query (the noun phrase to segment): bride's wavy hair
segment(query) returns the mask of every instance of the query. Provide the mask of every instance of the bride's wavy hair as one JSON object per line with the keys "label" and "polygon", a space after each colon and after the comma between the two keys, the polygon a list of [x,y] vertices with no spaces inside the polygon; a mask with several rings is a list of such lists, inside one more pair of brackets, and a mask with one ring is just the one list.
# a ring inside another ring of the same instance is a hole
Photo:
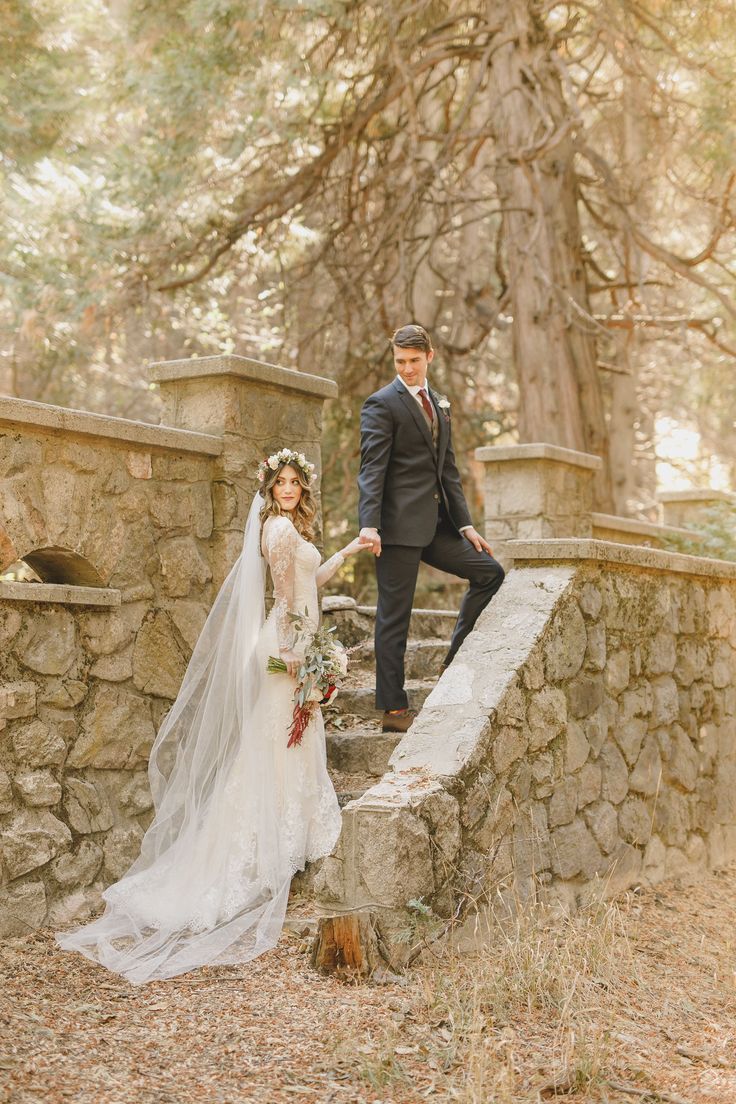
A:
{"label": "bride's wavy hair", "polygon": [[297,474],[302,491],[300,499],[294,511],[288,512],[299,534],[308,541],[313,542],[315,537],[314,524],[317,512],[317,505],[307,476],[298,465],[286,462],[274,470],[269,470],[260,488],[260,492],[265,501],[260,511],[260,518],[261,530],[268,517],[275,516],[285,516],[273,494],[273,488],[284,467],[291,467]]}

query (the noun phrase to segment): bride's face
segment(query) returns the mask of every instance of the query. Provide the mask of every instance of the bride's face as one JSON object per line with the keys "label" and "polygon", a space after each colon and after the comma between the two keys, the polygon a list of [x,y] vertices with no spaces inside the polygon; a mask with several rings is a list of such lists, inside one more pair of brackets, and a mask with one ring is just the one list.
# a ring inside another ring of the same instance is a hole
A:
{"label": "bride's face", "polygon": [[272,494],[282,511],[291,511],[295,509],[301,498],[303,489],[297,473],[293,467],[286,465],[281,469],[272,488]]}

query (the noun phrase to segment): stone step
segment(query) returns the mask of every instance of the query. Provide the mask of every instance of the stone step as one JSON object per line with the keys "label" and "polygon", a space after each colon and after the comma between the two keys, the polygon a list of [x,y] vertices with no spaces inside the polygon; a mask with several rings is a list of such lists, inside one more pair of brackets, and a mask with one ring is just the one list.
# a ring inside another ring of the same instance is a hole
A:
{"label": "stone step", "polygon": [[[326,596],[322,603],[324,618],[328,624],[335,625],[338,638],[348,647],[364,641],[373,639],[375,624],[376,606],[359,606],[350,596]],[[457,617],[457,610],[416,608],[412,612],[409,630],[409,637],[415,640],[449,640]]]}
{"label": "stone step", "polygon": [[[346,714],[355,717],[376,720],[378,715],[375,705],[375,691],[374,686],[368,687],[344,687],[335,700],[334,710],[338,714]],[[430,680],[408,680],[405,684],[409,700],[409,705],[411,709],[419,710],[436,683],[436,679]]]}
{"label": "stone step", "polygon": [[363,772],[349,772],[330,769],[330,774],[341,809],[350,801],[360,796],[375,783],[378,779],[371,774]]}
{"label": "stone step", "polygon": [[[448,650],[449,640],[409,640],[405,655],[405,674],[408,679],[429,679],[439,677],[441,664]],[[375,654],[372,640],[357,645],[350,653],[350,668],[375,670]]]}
{"label": "stone step", "polygon": [[343,730],[329,730],[326,735],[328,765],[331,771],[366,774],[376,779],[380,778],[388,768],[388,760],[402,735],[398,733],[383,733],[377,725],[368,725]]}

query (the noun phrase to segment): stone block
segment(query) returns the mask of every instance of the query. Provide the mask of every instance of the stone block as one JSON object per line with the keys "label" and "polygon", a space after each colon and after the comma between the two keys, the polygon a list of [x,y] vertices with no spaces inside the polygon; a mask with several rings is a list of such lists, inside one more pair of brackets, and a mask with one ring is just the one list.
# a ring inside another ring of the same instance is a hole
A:
{"label": "stone block", "polygon": [[647,721],[639,716],[628,719],[623,719],[613,728],[613,736],[618,746],[621,750],[629,766],[633,766],[637,762],[644,737],[647,731]]}
{"label": "stone block", "polygon": [[89,672],[91,677],[110,682],[124,682],[131,678],[133,673],[133,645],[129,646],[116,654],[100,656],[92,665]]}
{"label": "stone block", "polygon": [[429,831],[425,823],[407,809],[377,810],[363,808],[355,810],[353,823],[348,829],[354,840],[354,870],[360,885],[359,892],[367,894],[367,899],[383,907],[402,907],[412,898],[431,897],[435,890],[435,884]]}
{"label": "stone block", "polygon": [[599,708],[583,721],[583,731],[590,745],[592,755],[596,758],[608,737],[616,718],[617,712],[616,700],[607,697]]}
{"label": "stone block", "polygon": [[668,787],[664,787],[658,795],[655,807],[653,829],[669,847],[684,847],[687,841],[687,837],[690,829],[690,815],[688,802],[685,796]]}
{"label": "stone block", "polygon": [[91,918],[98,910],[102,902],[101,891],[96,888],[78,888],[63,897],[53,900],[49,907],[46,925],[52,929],[63,929],[74,923],[82,923]]}
{"label": "stone block", "polygon": [[27,935],[29,932],[37,930],[43,925],[47,910],[45,889],[43,883],[39,881],[15,886],[6,887],[0,897],[0,938],[10,938]]}
{"label": "stone block", "polygon": [[[171,606],[167,612],[187,648],[191,652],[201,632],[207,617],[208,609],[203,603],[194,601],[180,600]],[[340,634],[340,640],[345,639]]]}
{"label": "stone block", "polygon": [[64,710],[72,709],[82,702],[88,693],[88,688],[86,683],[74,679],[61,681],[52,681],[44,691],[40,698],[41,703],[52,708],[58,708]]}
{"label": "stone block", "polygon": [[646,796],[652,796],[658,792],[661,786],[662,762],[659,747],[659,743],[655,734],[648,734],[645,739],[634,769],[630,774],[629,785],[631,790]]}
{"label": "stone block", "polygon": [[586,582],[581,588],[578,600],[581,608],[584,614],[591,619],[597,619],[600,613],[603,601],[600,589],[592,582]]}
{"label": "stone block", "polygon": [[117,609],[101,611],[89,611],[79,615],[80,632],[85,650],[94,657],[106,656],[116,654],[132,643],[142,621],[145,610],[143,603],[129,603]]}
{"label": "stone block", "polygon": [[67,826],[47,811],[24,810],[16,815],[6,828],[0,834],[0,842],[6,871],[11,880],[45,865],[61,851],[71,845],[71,834]]}
{"label": "stone block", "polygon": [[524,730],[519,728],[506,726],[499,729],[495,736],[492,747],[492,759],[495,770],[499,774],[504,773],[510,765],[522,757],[526,751],[528,744],[528,737]]}
{"label": "stone block", "polygon": [[522,880],[549,869],[551,862],[550,836],[548,828],[545,808],[540,803],[536,803],[520,811],[518,819],[513,828],[512,839],[512,859],[515,878]]}
{"label": "stone block", "polygon": [[605,625],[601,622],[596,622],[587,626],[587,644],[585,660],[585,666],[588,670],[599,671],[605,671],[607,660],[607,646]]}
{"label": "stone block", "polygon": [[576,815],[578,804],[578,784],[575,778],[570,777],[565,779],[555,787],[548,803],[548,819],[549,827],[552,828],[572,822]]}
{"label": "stone block", "polygon": [[616,810],[608,801],[600,801],[585,809],[584,817],[600,849],[607,854],[615,850],[619,843],[618,826],[618,815]]}
{"label": "stone block", "polygon": [[32,682],[6,682],[0,688],[0,718],[11,719],[23,718],[33,716],[36,711],[36,685]]}
{"label": "stone block", "polygon": [[638,797],[628,796],[620,806],[618,815],[619,821],[619,833],[628,843],[636,845],[643,845],[647,843],[651,835],[652,819],[652,814],[646,802]]}
{"label": "stone block", "polygon": [[580,770],[578,788],[578,808],[582,809],[598,799],[601,795],[602,783],[602,770],[599,762],[588,761]]}
{"label": "stone block", "polygon": [[138,771],[120,787],[119,798],[121,807],[131,815],[137,816],[151,809],[153,804],[147,771]]}
{"label": "stone block", "polygon": [[555,614],[544,647],[544,663],[548,682],[556,683],[572,677],[581,669],[585,655],[587,640],[584,618],[576,602],[570,600]]}
{"label": "stone block", "polygon": [[189,485],[178,483],[160,483],[153,487],[149,499],[149,506],[152,519],[159,528],[167,531],[182,530],[204,540],[211,535],[213,527],[213,511],[211,490],[209,483],[199,482]]}
{"label": "stone block", "polygon": [[66,756],[66,744],[58,732],[51,730],[40,718],[15,729],[12,735],[12,744],[14,753],[19,764],[29,767],[57,766],[62,764]]}
{"label": "stone block", "polygon": [[531,700],[528,712],[529,746],[530,750],[535,751],[544,747],[562,731],[567,721],[567,704],[564,691],[548,686],[535,693]]}
{"label": "stone block", "polygon": [[670,747],[665,774],[667,778],[675,781],[686,790],[691,791],[695,789],[699,771],[699,761],[696,749],[685,732],[679,724],[673,724],[669,732]]}
{"label": "stone block", "polygon": [[51,608],[37,611],[28,621],[13,645],[13,650],[24,667],[38,673],[48,675],[59,675],[64,674],[77,665],[79,651],[74,618],[70,612],[62,608]]}
{"label": "stone block", "polygon": [[15,775],[14,783],[26,805],[33,807],[53,806],[61,800],[61,786],[48,769],[32,771],[22,771]]}
{"label": "stone block", "polygon": [[624,692],[619,699],[619,716],[625,719],[638,716],[647,716],[651,714],[654,700],[652,688],[649,683],[645,683]]}
{"label": "stone block", "polygon": [[114,818],[107,799],[91,781],[69,776],[65,780],[64,807],[68,822],[77,833],[84,834],[106,831],[113,826]]}
{"label": "stone block", "polygon": [[516,807],[514,799],[508,788],[504,786],[500,787],[496,785],[491,793],[483,819],[473,831],[473,840],[476,847],[481,851],[490,851],[496,844],[498,840],[510,830],[514,820]]}
{"label": "stone block", "polygon": [[603,858],[594,838],[582,820],[578,818],[570,824],[555,829],[551,836],[551,864],[553,872],[559,877],[567,880],[582,873],[586,878],[592,878],[604,868]]}
{"label": "stone block", "polygon": [[590,751],[590,746],[581,724],[571,718],[567,724],[565,744],[565,769],[570,775],[580,769],[589,757]]}
{"label": "stone block", "polygon": [[706,605],[708,630],[710,635],[719,637],[728,638],[733,632],[736,621],[736,605],[732,593],[725,587],[714,587],[708,592]]}
{"label": "stone block", "polygon": [[653,702],[650,723],[650,727],[657,727],[661,725],[668,725],[677,720],[679,716],[679,701],[676,682],[669,676],[660,676],[652,681]]}
{"label": "stone block", "polygon": [[645,647],[645,672],[652,676],[672,673],[675,666],[676,658],[676,635],[668,630],[662,629],[647,641]]}
{"label": "stone block", "polygon": [[127,827],[115,827],[105,836],[103,844],[104,864],[104,872],[113,880],[118,880],[130,867],[138,857],[144,832],[137,824]]}
{"label": "stone block", "polygon": [[188,597],[193,587],[200,588],[212,579],[212,572],[207,562],[202,555],[195,540],[189,536],[167,538],[159,542],[158,548],[164,592],[173,597]]}
{"label": "stone block", "polygon": [[579,718],[587,717],[597,709],[603,702],[605,695],[603,675],[595,673],[581,673],[570,681],[567,687],[567,692],[569,704],[569,710],[572,716]]}
{"label": "stone block", "polygon": [[642,850],[624,841],[619,841],[617,848],[609,855],[610,867],[607,872],[606,881],[606,891],[610,894],[620,893],[636,884],[641,878],[643,854]]}
{"label": "stone block", "polygon": [[496,721],[499,726],[522,726],[526,717],[526,699],[520,687],[514,683],[505,693],[496,711]]}
{"label": "stone block", "polygon": [[630,682],[630,655],[626,649],[619,649],[608,654],[605,671],[605,682],[608,691],[614,698],[624,691]]}
{"label": "stone block", "polygon": [[736,825],[736,765],[731,761],[723,761],[718,764],[716,773],[714,794],[715,800],[715,818],[718,823],[725,825]]}
{"label": "stone block", "polygon": [[81,840],[76,850],[63,853],[53,860],[49,868],[52,876],[59,886],[66,888],[88,885],[94,880],[102,865],[103,857],[102,847],[94,840],[86,838]]}
{"label": "stone block", "polygon": [[143,692],[159,697],[174,699],[178,692],[188,661],[178,644],[171,620],[165,611],[159,610],[144,622],[137,636],[133,656],[133,680],[136,687]]}
{"label": "stone block", "polygon": [[653,886],[664,880],[665,876],[666,854],[667,849],[659,837],[655,834],[651,835],[644,851],[642,872],[644,879],[648,885]]}
{"label": "stone block", "polygon": [[629,783],[627,765],[621,753],[615,744],[608,742],[602,748],[599,759],[602,769],[602,795],[604,799],[615,805],[619,804],[628,793]]}
{"label": "stone block", "polygon": [[695,680],[703,677],[707,669],[708,659],[707,650],[703,644],[692,638],[685,637],[678,640],[677,647],[676,661],[673,670],[674,678],[680,686],[690,687]]}
{"label": "stone block", "polygon": [[75,768],[90,766],[105,769],[130,769],[146,765],[154,737],[150,705],[146,699],[121,686],[101,684],[93,694],[91,708],[82,721],[82,731],[69,756],[68,766]]}
{"label": "stone block", "polygon": [[0,608],[0,653],[5,652],[20,631],[22,624],[22,619],[20,613],[16,608]]}
{"label": "stone block", "polygon": [[727,641],[719,640],[712,643],[712,681],[714,688],[719,689],[732,685],[736,675],[736,654]]}
{"label": "stone block", "polygon": [[515,800],[518,806],[526,802],[530,795],[533,778],[530,764],[525,759],[516,763],[509,772],[507,785]]}

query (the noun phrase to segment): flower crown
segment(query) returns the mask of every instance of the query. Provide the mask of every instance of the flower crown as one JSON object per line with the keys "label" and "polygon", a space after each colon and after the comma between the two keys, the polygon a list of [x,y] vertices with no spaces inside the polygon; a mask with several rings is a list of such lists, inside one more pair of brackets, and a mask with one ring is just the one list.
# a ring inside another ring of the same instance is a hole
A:
{"label": "flower crown", "polygon": [[315,471],[315,464],[308,461],[304,455],[288,448],[283,448],[262,461],[259,465],[257,475],[258,481],[263,483],[269,471],[275,471],[280,467],[286,464],[299,468],[309,484],[316,478]]}

